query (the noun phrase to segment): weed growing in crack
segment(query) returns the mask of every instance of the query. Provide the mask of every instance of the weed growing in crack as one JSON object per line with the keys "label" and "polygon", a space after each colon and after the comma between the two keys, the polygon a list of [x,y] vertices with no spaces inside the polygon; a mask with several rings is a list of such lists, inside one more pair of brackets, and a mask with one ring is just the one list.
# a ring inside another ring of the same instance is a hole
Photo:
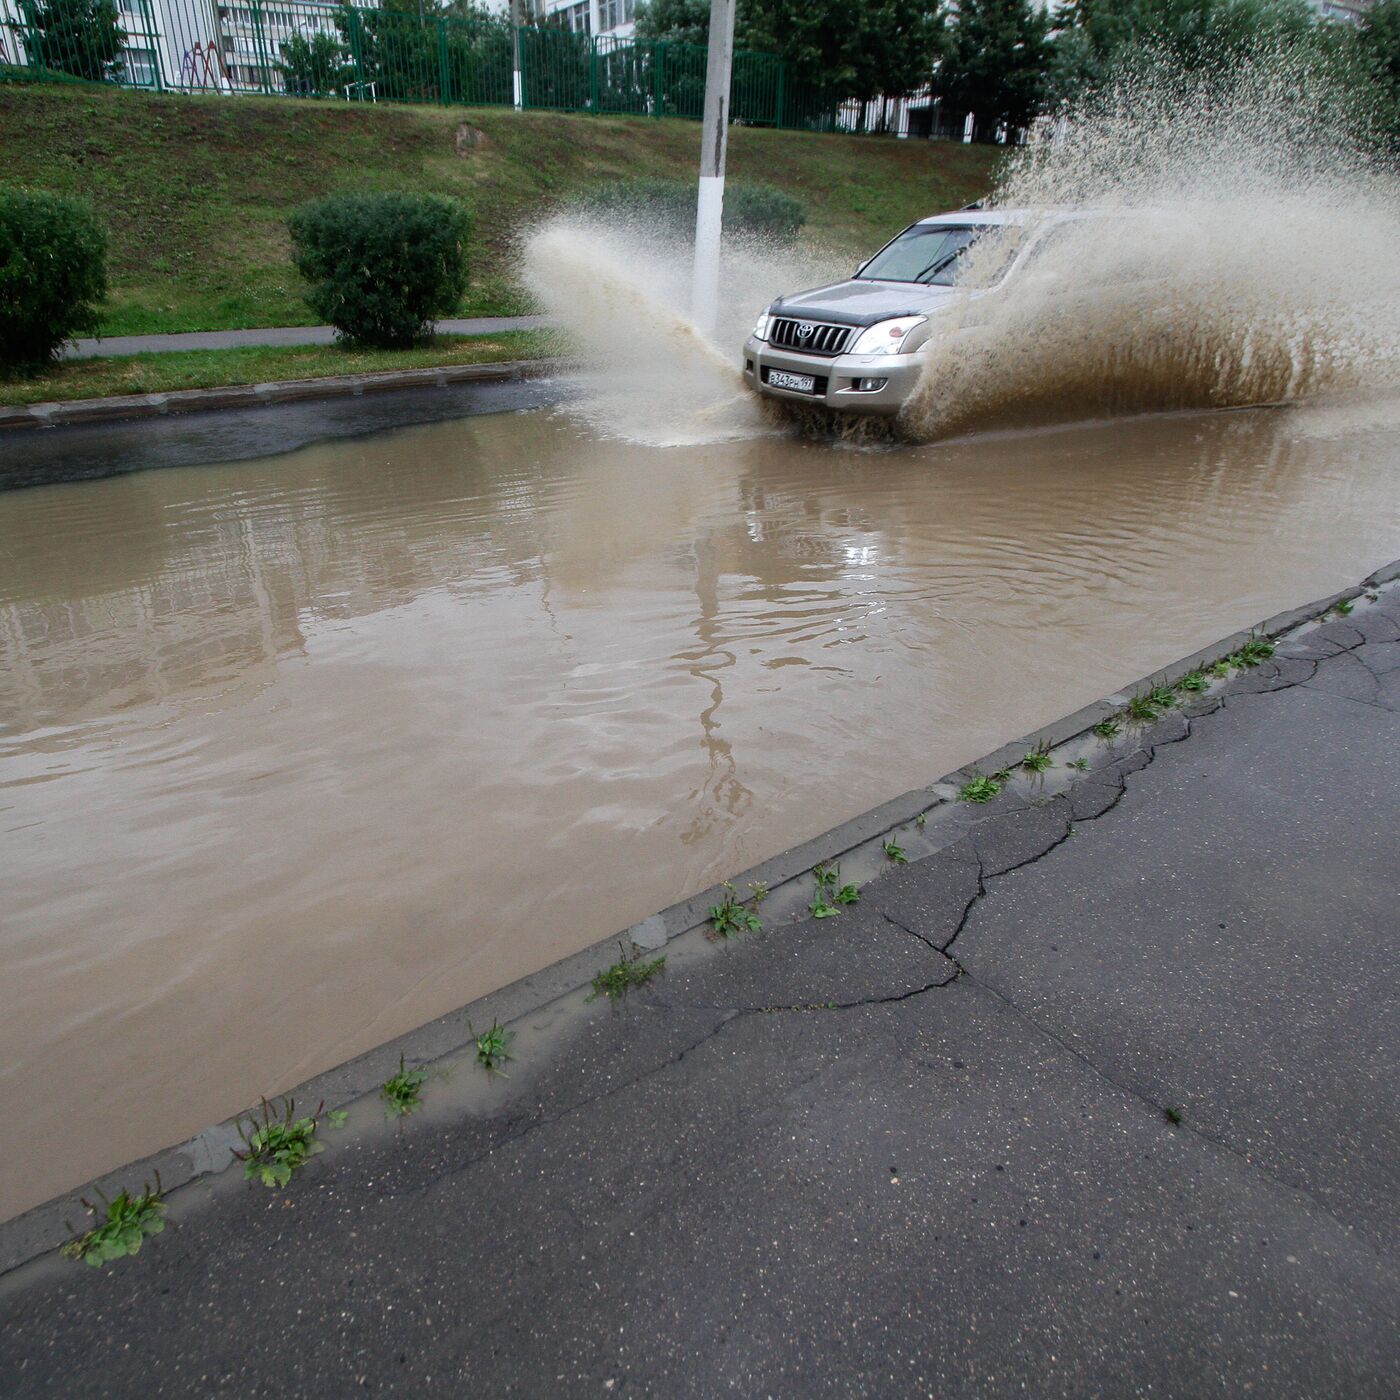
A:
{"label": "weed growing in crack", "polygon": [[1100,739],[1105,742],[1110,742],[1119,737],[1122,731],[1122,724],[1120,719],[1116,717],[1109,717],[1092,726],[1092,732]]}
{"label": "weed growing in crack", "polygon": [[1065,766],[1070,769],[1080,772],[1086,771],[1090,768],[1089,760],[1085,757],[1079,757],[1066,762]]}
{"label": "weed growing in crack", "polygon": [[769,887],[766,881],[755,881],[749,883],[750,897],[749,903],[751,908],[757,909],[769,895]]}
{"label": "weed growing in crack", "polygon": [[1145,724],[1154,722],[1158,717],[1158,708],[1150,693],[1132,695],[1124,711],[1127,717],[1132,723]]}
{"label": "weed growing in crack", "polygon": [[[710,907],[708,918],[715,933],[726,938],[739,933],[761,931],[763,924],[752,907],[737,898],[737,893],[732,883],[725,881],[723,887],[726,896],[720,903]],[[755,895],[753,903],[759,902],[759,897]]]}
{"label": "weed growing in crack", "polygon": [[1196,694],[1204,691],[1208,688],[1210,681],[1200,668],[1191,671],[1180,677],[1176,683],[1176,688],[1190,694]]}
{"label": "weed growing in crack", "polygon": [[1050,751],[1051,747],[1047,740],[1041,739],[1034,748],[1023,756],[1020,766],[1027,771],[1037,775],[1042,774],[1052,766]]}
{"label": "weed growing in crack", "polygon": [[921,831],[926,827],[928,813],[922,812],[916,816],[914,820],[916,828]]}
{"label": "weed growing in crack", "polygon": [[[297,1119],[293,1118],[294,1102],[290,1097],[284,1097],[275,1111],[265,1098],[261,1100],[261,1120],[252,1112],[239,1119],[236,1130],[245,1147],[233,1150],[233,1156],[245,1164],[245,1179],[260,1181],[269,1188],[286,1186],[297,1171],[313,1156],[324,1150],[324,1144],[318,1140],[317,1133],[324,1110],[324,1100],[313,1115]],[[323,1114],[327,1122],[336,1127],[343,1126],[347,1116],[343,1110]]]}
{"label": "weed growing in crack", "polygon": [[837,916],[841,911],[839,906],[853,904],[859,901],[859,889],[854,883],[841,883],[839,864],[820,863],[812,869],[817,888],[809,908],[813,917],[819,919]]}
{"label": "weed growing in crack", "polygon": [[1210,668],[1210,673],[1212,677],[1221,679],[1229,677],[1231,673],[1231,667],[1228,657],[1214,662]]}
{"label": "weed growing in crack", "polygon": [[1163,685],[1154,688],[1148,692],[1148,700],[1159,710],[1165,710],[1173,708],[1178,704],[1178,698],[1174,690],[1170,687]]}
{"label": "weed growing in crack", "polygon": [[984,803],[990,801],[1000,794],[1003,786],[997,777],[975,773],[971,779],[961,787],[958,793],[959,800],[970,803]]}
{"label": "weed growing in crack", "polygon": [[406,1069],[404,1056],[401,1051],[399,1071],[381,1086],[381,1094],[387,1104],[386,1113],[391,1118],[411,1114],[421,1106],[422,1088],[429,1076],[429,1071],[424,1067],[416,1067],[412,1070]]}
{"label": "weed growing in crack", "polygon": [[883,842],[884,853],[890,861],[896,864],[903,865],[908,863],[906,851],[892,839],[888,839]]}
{"label": "weed growing in crack", "polygon": [[1344,617],[1351,615],[1354,610],[1354,605],[1352,601],[1348,599],[1343,599],[1336,604],[1332,610],[1335,616]]}
{"label": "weed growing in crack", "polygon": [[1164,1116],[1168,1122],[1174,1125],[1178,1125],[1182,1123],[1183,1117],[1181,1110],[1175,1107],[1169,1106],[1163,1110]]}
{"label": "weed growing in crack", "polygon": [[166,1206],[158,1172],[153,1189],[148,1185],[134,1197],[124,1187],[110,1200],[97,1191],[98,1203],[82,1199],[87,1212],[100,1222],[81,1234],[65,1221],[72,1238],[62,1246],[61,1254],[99,1268],[108,1261],[138,1253],[145,1239],[163,1231]]}
{"label": "weed growing in crack", "polygon": [[1241,647],[1237,653],[1248,665],[1256,665],[1273,657],[1275,653],[1275,645],[1266,637],[1257,634],[1251,636]]}
{"label": "weed growing in crack", "polygon": [[515,1058],[509,1050],[515,1033],[503,1027],[495,1019],[486,1032],[477,1034],[469,1022],[469,1033],[474,1040],[477,1061],[488,1073],[507,1077],[501,1067],[505,1062]]}
{"label": "weed growing in crack", "polygon": [[614,1001],[624,998],[631,989],[643,987],[664,971],[666,960],[664,955],[652,961],[643,961],[638,950],[630,959],[619,945],[623,955],[619,961],[594,976],[591,983],[593,990],[588,1000],[595,1000],[600,994]]}
{"label": "weed growing in crack", "polygon": [[1364,596],[1369,602],[1373,603],[1378,602],[1380,598],[1380,594],[1375,591],[1367,591]]}

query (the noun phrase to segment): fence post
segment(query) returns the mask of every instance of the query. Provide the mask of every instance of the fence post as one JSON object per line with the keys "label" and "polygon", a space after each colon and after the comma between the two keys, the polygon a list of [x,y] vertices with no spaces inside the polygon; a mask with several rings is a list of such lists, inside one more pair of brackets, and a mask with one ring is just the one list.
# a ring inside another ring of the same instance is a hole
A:
{"label": "fence post", "polygon": [[438,41],[440,102],[444,105],[451,105],[450,84],[451,80],[447,34],[447,19],[440,18],[436,21],[438,29]]}
{"label": "fence post", "polygon": [[163,75],[164,45],[161,41],[162,36],[157,32],[152,6],[149,0],[142,0],[141,6],[146,32],[145,36],[151,45],[155,83],[157,91],[163,91],[165,87]]}
{"label": "fence post", "polygon": [[271,95],[270,71],[263,18],[262,7],[258,0],[252,0],[251,12],[255,35],[255,51],[258,57],[258,64],[262,90],[266,94]]}
{"label": "fence post", "polygon": [[363,100],[365,78],[362,57],[362,38],[359,12],[355,7],[347,5],[347,25],[349,42],[355,77],[353,86],[359,100]]}
{"label": "fence post", "polygon": [[654,81],[654,101],[653,116],[660,118],[664,112],[664,93],[665,89],[664,74],[665,58],[667,45],[665,41],[656,41],[654,45],[653,75]]}
{"label": "fence post", "polygon": [[779,58],[777,66],[775,128],[785,127],[786,59]]}
{"label": "fence post", "polygon": [[589,74],[589,103],[590,111],[596,116],[600,110],[599,78],[598,67],[598,41],[596,37],[590,37]]}

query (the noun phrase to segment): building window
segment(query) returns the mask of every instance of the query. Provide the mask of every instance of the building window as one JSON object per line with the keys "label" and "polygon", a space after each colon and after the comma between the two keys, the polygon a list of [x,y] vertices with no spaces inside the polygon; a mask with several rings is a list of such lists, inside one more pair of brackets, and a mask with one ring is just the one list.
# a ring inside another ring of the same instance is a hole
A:
{"label": "building window", "polygon": [[599,0],[600,30],[604,32],[614,29],[633,20],[635,15],[635,0]]}

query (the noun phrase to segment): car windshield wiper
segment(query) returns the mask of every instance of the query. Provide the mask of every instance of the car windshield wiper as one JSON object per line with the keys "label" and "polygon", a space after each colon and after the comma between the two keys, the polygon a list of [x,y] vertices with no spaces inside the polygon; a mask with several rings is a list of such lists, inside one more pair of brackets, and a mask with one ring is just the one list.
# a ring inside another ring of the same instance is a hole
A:
{"label": "car windshield wiper", "polygon": [[964,244],[931,263],[918,273],[913,281],[917,283],[924,283],[926,278],[929,282],[940,272],[957,260],[972,244]]}

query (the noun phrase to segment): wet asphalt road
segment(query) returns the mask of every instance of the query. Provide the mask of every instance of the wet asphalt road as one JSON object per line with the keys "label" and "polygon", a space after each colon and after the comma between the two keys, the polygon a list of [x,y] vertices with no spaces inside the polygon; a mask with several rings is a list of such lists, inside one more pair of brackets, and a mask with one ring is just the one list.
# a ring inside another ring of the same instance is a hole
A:
{"label": "wet asphalt road", "polygon": [[326,1152],[289,1191],[225,1190],[122,1268],[53,1272],[5,1295],[0,1360],[7,1395],[352,1395],[356,1393],[704,1396],[1393,1396],[1400,1392],[1400,1104],[1397,1100],[1400,872],[1395,835],[1400,773],[1400,601],[1387,601],[1291,643],[1276,660],[1150,732],[1151,751],[1099,767],[1066,794],[1037,806],[1008,795],[956,846],[867,886],[861,905],[838,918],[754,936],[586,1021],[499,1114]]}

